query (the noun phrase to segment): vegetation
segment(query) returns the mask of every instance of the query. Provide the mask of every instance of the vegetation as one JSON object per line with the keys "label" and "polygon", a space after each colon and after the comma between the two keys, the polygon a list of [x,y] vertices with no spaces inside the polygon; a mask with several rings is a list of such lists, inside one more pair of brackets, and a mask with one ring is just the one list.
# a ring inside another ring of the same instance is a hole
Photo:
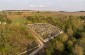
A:
{"label": "vegetation", "polygon": [[[69,15],[71,16],[59,14],[54,16],[50,15],[52,16],[48,15],[41,15],[41,12],[36,12],[38,13],[32,12],[34,13],[30,16],[25,17],[23,18],[24,17],[17,19],[14,20],[16,21],[12,20],[12,21],[8,18],[6,17],[5,19],[0,16],[0,21],[7,20],[9,19],[10,20],[9,24],[5,25],[7,26],[0,25],[1,26],[0,29],[0,35],[1,33],[0,38],[0,50],[1,54],[5,55],[3,54],[5,53],[9,55],[10,55],[10,53],[14,54],[14,53],[19,51],[23,48],[22,47],[18,47],[14,46],[16,44],[17,46],[23,46],[24,43],[24,47],[26,42],[27,44],[26,40],[27,41],[31,39],[33,39],[31,35],[30,37],[31,34],[28,34],[31,32],[26,31],[28,30],[24,28],[26,27],[23,28],[23,26],[18,26],[17,25],[13,26],[13,24],[18,23],[20,23],[20,25],[22,24],[25,25],[23,24],[34,23],[49,23],[53,25],[57,26],[64,30],[64,33],[58,36],[54,39],[49,42],[48,46],[45,50],[45,55],[85,55],[85,16],[73,16]],[[24,41],[24,37],[25,38],[25,42],[24,42],[20,45],[19,45],[19,41],[21,43],[20,39]],[[21,12],[19,12],[18,16],[19,15],[23,15],[19,13]],[[45,14],[43,11],[42,14]],[[17,35],[18,34],[20,35]]]}
{"label": "vegetation", "polygon": [[[28,28],[22,25],[13,25],[10,24],[6,25],[0,25],[0,55],[13,55],[20,54],[20,53],[25,51],[30,49],[28,48],[30,47],[31,49],[30,44],[32,47],[32,48],[36,46],[37,46],[37,44],[31,33],[30,33]],[[34,45],[34,43],[35,43],[35,44]]]}
{"label": "vegetation", "polygon": [[[48,53],[45,55],[84,55],[85,53],[85,46],[84,48],[85,44],[85,40],[84,42],[85,38],[84,39],[85,35],[85,17],[83,16],[78,17],[80,16],[76,17],[78,16],[67,16],[61,15],[63,16],[50,17],[52,16],[48,17],[40,16],[35,16],[27,17],[28,20],[32,21],[32,23],[41,23],[39,22],[43,23],[43,22],[52,24],[59,27],[64,30],[65,33],[58,36],[57,36],[55,40],[51,42],[49,46],[50,46],[49,49],[46,49],[46,53]],[[82,39],[84,40],[81,40]],[[54,43],[56,44],[53,44]]]}

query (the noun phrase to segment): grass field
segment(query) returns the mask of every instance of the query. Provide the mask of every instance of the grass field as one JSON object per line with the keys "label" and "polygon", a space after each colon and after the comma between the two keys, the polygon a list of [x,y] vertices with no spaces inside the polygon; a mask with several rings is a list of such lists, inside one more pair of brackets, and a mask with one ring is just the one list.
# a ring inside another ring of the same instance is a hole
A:
{"label": "grass field", "polygon": [[43,11],[35,12],[34,11],[32,12],[27,11],[29,12],[24,12],[24,11],[20,13],[22,14],[16,14],[19,12],[15,11],[17,12],[12,12],[11,10],[11,14],[10,16],[9,11],[7,17],[10,19],[23,18],[23,17],[32,16],[38,15],[39,16],[56,16],[61,15],[72,16],[70,15],[75,16],[85,16],[85,12],[53,12],[51,11],[50,13],[49,11],[47,12]]}

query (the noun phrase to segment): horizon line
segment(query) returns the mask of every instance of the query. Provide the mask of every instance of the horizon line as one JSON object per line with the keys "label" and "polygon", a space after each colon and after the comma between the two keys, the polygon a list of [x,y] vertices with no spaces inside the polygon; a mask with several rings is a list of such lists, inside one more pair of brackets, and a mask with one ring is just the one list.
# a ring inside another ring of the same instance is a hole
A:
{"label": "horizon line", "polygon": [[71,11],[59,10],[42,10],[30,9],[4,9],[0,10],[1,11],[50,11],[61,12],[85,12],[84,10],[81,10]]}

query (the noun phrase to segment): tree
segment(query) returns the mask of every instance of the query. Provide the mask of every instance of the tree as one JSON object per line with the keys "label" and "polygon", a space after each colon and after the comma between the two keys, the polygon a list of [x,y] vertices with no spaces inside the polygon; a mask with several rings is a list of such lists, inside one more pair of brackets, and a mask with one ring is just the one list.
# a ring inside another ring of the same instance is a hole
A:
{"label": "tree", "polygon": [[73,49],[73,55],[83,55],[84,53],[82,47],[78,45],[75,45]]}
{"label": "tree", "polygon": [[68,40],[68,35],[64,33],[62,34],[61,34],[55,38],[59,41],[64,42]]}
{"label": "tree", "polygon": [[58,41],[56,41],[56,49],[60,51],[63,51],[64,49],[64,44],[62,42]]}
{"label": "tree", "polygon": [[62,55],[62,54],[64,50],[64,44],[61,42],[56,40],[56,44],[53,55]]}
{"label": "tree", "polygon": [[82,38],[85,38],[85,32],[81,32],[81,34],[80,34]]}
{"label": "tree", "polygon": [[72,37],[73,36],[73,32],[72,28],[68,28],[66,34],[67,32],[68,36]]}
{"label": "tree", "polygon": [[51,55],[51,53],[47,48],[46,51],[46,55]]}

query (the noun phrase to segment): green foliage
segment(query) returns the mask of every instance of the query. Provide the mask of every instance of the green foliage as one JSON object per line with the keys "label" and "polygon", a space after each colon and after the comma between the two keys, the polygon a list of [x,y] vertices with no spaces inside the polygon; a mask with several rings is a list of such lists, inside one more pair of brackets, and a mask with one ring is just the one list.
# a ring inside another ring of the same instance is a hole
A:
{"label": "green foliage", "polygon": [[[54,42],[53,42],[50,44],[52,44],[50,48],[46,50],[48,51],[47,52],[48,54],[46,55],[48,55],[52,53],[54,54],[52,55],[63,55],[61,54],[66,55],[73,55],[74,54],[73,51],[74,48],[72,47],[75,47],[74,44],[79,44],[79,39],[82,39],[80,38],[84,37],[85,30],[84,32],[85,28],[85,23],[84,25],[85,20],[84,19],[85,17],[79,16],[81,17],[71,16],[58,15],[54,17],[50,16],[47,17],[35,15],[36,16],[31,16],[26,19],[33,22],[31,23],[43,23],[43,22],[52,24],[53,25],[57,26],[64,30],[65,33],[64,33],[60,35],[55,38]],[[80,42],[84,44],[85,42],[82,42],[84,40],[81,40],[82,41]],[[54,43],[56,44],[54,45],[53,43]],[[56,42],[57,40],[57,44]]]}
{"label": "green foliage", "polygon": [[[20,53],[26,50],[27,50],[27,48],[30,44],[30,43],[34,42],[32,43],[36,43],[35,40],[32,35],[29,31],[29,30],[26,26],[22,25],[0,25],[0,54],[3,55],[15,55]],[[31,45],[34,46],[36,46],[36,44]]]}
{"label": "green foliage", "polygon": [[74,45],[73,51],[73,55],[83,55],[84,52],[83,51],[82,47],[81,47],[77,45],[75,47]]}
{"label": "green foliage", "polygon": [[81,34],[80,34],[82,38],[85,38],[85,32],[81,32]]}
{"label": "green foliage", "polygon": [[56,49],[62,52],[63,50],[64,52],[64,44],[62,42],[56,41]]}
{"label": "green foliage", "polygon": [[5,22],[9,24],[11,23],[11,19],[10,21],[6,16],[2,16],[1,14],[0,18],[0,22],[2,22],[0,23]]}
{"label": "green foliage", "polygon": [[47,49],[46,50],[46,55],[51,55],[51,51]]}
{"label": "green foliage", "polygon": [[17,25],[21,24],[19,25],[26,24],[28,23],[28,20],[25,18],[20,18],[12,20],[12,24],[19,24]]}
{"label": "green foliage", "polygon": [[[84,39],[85,35],[85,16],[77,16],[79,17],[75,16],[67,16],[63,15],[49,16],[43,16],[39,14],[42,12],[32,13],[34,14],[33,16],[29,16],[26,18],[21,18],[13,20],[12,21],[8,19],[5,12],[2,13],[6,15],[1,15],[0,17],[0,21],[3,22],[11,23],[16,24],[21,24],[36,23],[49,23],[53,25],[57,26],[62,29],[63,29],[65,33],[62,34],[58,36],[52,41],[50,41],[49,45],[48,43],[48,48],[46,50],[46,55],[81,55],[85,54],[85,37]],[[5,55],[3,54],[9,52],[8,55],[13,54],[20,51],[19,49],[21,48],[21,49],[23,48],[19,46],[19,43],[23,42],[21,40],[23,40],[24,42],[24,38],[25,40],[26,41],[30,39],[33,39],[31,34],[27,34],[29,33],[25,27],[21,26],[20,27],[15,25],[16,26],[10,25],[7,26],[1,26],[0,29],[0,35],[1,33],[0,38],[0,51],[2,55]],[[17,12],[18,15],[21,15],[19,14],[21,13]],[[24,43],[20,44],[23,46],[25,42]],[[18,46],[20,47],[15,47]],[[84,53],[83,51],[84,48]],[[15,44],[12,44],[13,43]]]}
{"label": "green foliage", "polygon": [[85,19],[85,16],[80,16],[81,19]]}
{"label": "green foliage", "polygon": [[56,37],[56,38],[58,41],[63,42],[67,41],[69,37],[68,38],[67,34],[64,33]]}
{"label": "green foliage", "polygon": [[73,28],[68,28],[66,32],[68,36],[72,37],[74,32],[72,29]]}

